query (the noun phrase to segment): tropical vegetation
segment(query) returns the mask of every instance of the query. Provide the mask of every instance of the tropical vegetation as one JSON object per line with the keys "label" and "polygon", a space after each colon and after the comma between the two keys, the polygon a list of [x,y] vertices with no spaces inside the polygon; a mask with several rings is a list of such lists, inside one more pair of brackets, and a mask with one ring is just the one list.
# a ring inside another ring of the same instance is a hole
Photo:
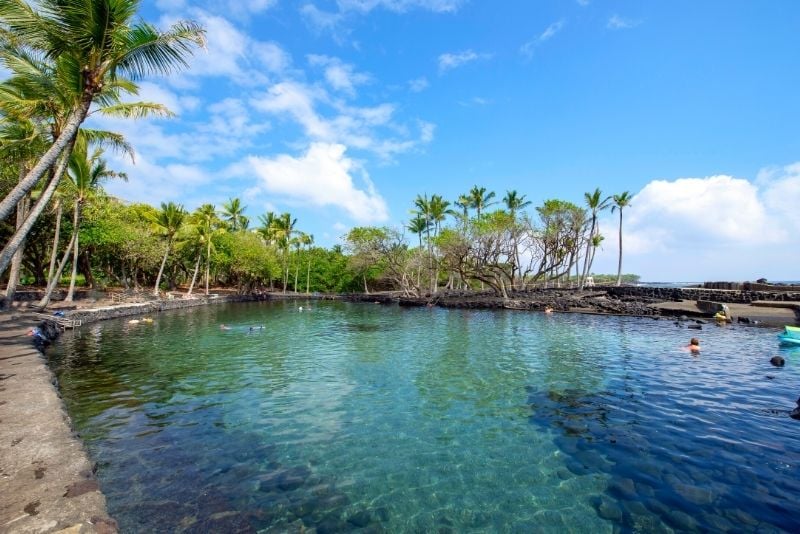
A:
{"label": "tropical vegetation", "polygon": [[477,184],[451,201],[439,194],[420,194],[413,200],[408,221],[402,228],[356,227],[345,236],[343,246],[321,248],[290,213],[265,212],[252,224],[242,199],[233,196],[219,206],[207,204],[194,208],[164,201],[159,208],[112,197],[102,188],[106,180],[128,178],[111,167],[103,155],[111,149],[133,156],[133,147],[118,133],[87,128],[84,123],[91,113],[134,119],[155,115],[167,117],[172,113],[160,103],[130,101],[137,93],[136,81],[148,75],[170,73],[185,67],[195,48],[204,44],[204,30],[193,22],[177,22],[163,32],[138,18],[138,0],[0,0],[0,64],[8,74],[0,86],[0,279],[7,281],[6,297],[13,297],[19,281],[46,288],[40,304],[46,306],[59,284],[66,283],[66,300],[72,300],[79,285],[85,288],[117,287],[159,295],[172,290],[209,293],[220,286],[243,292],[266,290],[297,293],[390,290],[418,296],[448,290],[484,289],[503,297],[534,287],[586,286],[596,251],[603,241],[598,220],[607,208],[619,213],[619,256],[616,284],[622,283],[622,215],[632,198],[628,192],[606,196],[599,189],[585,194],[583,206],[559,199],[547,199],[537,206],[516,190],[507,191],[500,202],[495,192]]}

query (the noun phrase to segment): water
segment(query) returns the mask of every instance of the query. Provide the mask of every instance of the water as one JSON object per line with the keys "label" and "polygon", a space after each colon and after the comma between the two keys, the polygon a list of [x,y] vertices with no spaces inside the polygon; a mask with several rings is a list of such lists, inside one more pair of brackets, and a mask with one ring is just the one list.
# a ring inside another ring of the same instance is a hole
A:
{"label": "water", "polygon": [[[666,320],[518,312],[396,308],[364,304],[299,303],[313,310],[300,312],[293,303],[236,304],[157,315],[153,324],[109,320],[66,335],[48,354],[73,421],[96,463],[110,511],[125,532],[284,532],[313,526],[319,532],[534,532],[665,532],[686,530],[797,531],[800,487],[800,422],[787,417],[800,391],[800,350],[779,349],[774,330],[707,326],[701,332],[679,328]],[[704,350],[697,358],[681,348],[698,333]],[[768,358],[781,352],[788,362],[785,368],[772,368]]]}

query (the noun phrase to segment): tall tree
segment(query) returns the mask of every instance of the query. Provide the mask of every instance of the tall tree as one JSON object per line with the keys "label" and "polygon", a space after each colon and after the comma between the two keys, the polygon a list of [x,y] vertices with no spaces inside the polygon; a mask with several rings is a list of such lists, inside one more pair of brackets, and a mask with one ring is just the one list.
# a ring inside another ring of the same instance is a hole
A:
{"label": "tall tree", "polygon": [[591,261],[590,256],[594,257],[590,252],[594,242],[594,238],[598,231],[597,224],[598,213],[610,207],[612,197],[602,197],[602,191],[597,187],[593,193],[584,193],[585,204],[591,213],[591,222],[590,229],[586,245],[586,249],[584,257],[584,263],[579,283],[580,290],[584,290],[585,280],[589,273],[591,266]]}
{"label": "tall tree", "polygon": [[76,281],[79,252],[79,242],[82,207],[88,198],[101,184],[105,180],[111,178],[118,178],[126,181],[128,176],[124,173],[119,173],[108,168],[106,161],[102,158],[103,150],[98,148],[89,156],[89,143],[83,136],[79,135],[74,149],[71,156],[67,175],[75,196],[73,218],[73,230],[74,234],[73,245],[72,270],[69,288],[65,301],[69,302],[73,300]]}
{"label": "tall tree", "polygon": [[180,229],[186,217],[186,213],[183,207],[172,202],[161,204],[161,209],[158,213],[155,219],[155,224],[158,229],[166,239],[166,244],[164,256],[155,283],[153,295],[159,296],[159,288],[161,279],[171,247],[174,238],[176,234]]}
{"label": "tall tree", "polygon": [[506,192],[503,201],[511,216],[512,224],[513,255],[514,263],[514,268],[512,271],[512,286],[515,286],[515,271],[520,270],[519,283],[520,287],[523,282],[522,272],[517,234],[517,213],[521,210],[531,205],[532,202],[526,200],[526,195],[519,195],[516,190],[511,190]]}
{"label": "tall tree", "polygon": [[632,198],[628,191],[626,191],[618,195],[613,195],[613,200],[614,204],[612,207],[612,212],[617,209],[619,212],[619,248],[618,271],[616,285],[620,287],[622,278],[622,263],[623,249],[622,245],[623,239],[622,225],[623,211],[624,208],[630,206],[630,202]]}
{"label": "tall tree", "polygon": [[[54,141],[23,178],[0,202],[0,220],[5,219],[24,196],[33,189],[42,176],[60,160],[61,170],[66,167],[79,128],[88,115],[91,105],[116,91],[136,93],[136,86],[122,78],[139,79],[151,74],[169,73],[187,65],[186,60],[194,45],[204,45],[204,31],[195,23],[179,22],[163,33],[146,22],[133,22],[139,4],[138,0],[37,0],[34,4],[19,0],[0,0],[0,24],[4,29],[0,42],[5,49],[33,50],[56,63],[61,74],[73,84],[72,99],[63,111],[64,123]],[[35,220],[50,200],[63,173],[57,171],[27,218]],[[0,273],[7,267],[6,256],[10,257],[30,230],[30,226],[21,228],[0,255]]]}
{"label": "tall tree", "polygon": [[247,207],[242,205],[239,198],[231,198],[229,201],[223,204],[222,212],[224,219],[229,225],[231,230],[235,232],[239,230],[245,230],[249,224],[249,219],[243,214]]}
{"label": "tall tree", "polygon": [[307,261],[307,271],[306,290],[306,294],[309,294],[310,284],[310,277],[311,263],[312,255],[310,254],[312,246],[314,242],[314,236],[311,234],[302,233],[301,236],[302,243],[306,248],[306,252],[308,256]]}
{"label": "tall tree", "polygon": [[495,203],[491,201],[495,196],[495,192],[487,192],[486,187],[478,187],[476,184],[470,191],[468,195],[470,199],[470,207],[474,208],[478,217],[481,217],[481,212]]}
{"label": "tall tree", "polygon": [[209,295],[211,254],[213,247],[213,238],[215,234],[219,232],[220,221],[217,216],[215,206],[211,204],[204,204],[197,209],[194,216],[198,227],[198,236],[204,243],[206,250],[205,294]]}
{"label": "tall tree", "polygon": [[427,220],[424,216],[418,214],[410,220],[407,226],[408,230],[418,235],[419,247],[421,250],[423,246],[422,238],[422,234],[429,229],[429,224]]}
{"label": "tall tree", "polygon": [[292,237],[294,236],[297,219],[293,219],[289,213],[285,212],[275,219],[273,223],[273,235],[276,243],[282,252],[283,266],[283,293],[286,293],[289,274],[288,253]]}

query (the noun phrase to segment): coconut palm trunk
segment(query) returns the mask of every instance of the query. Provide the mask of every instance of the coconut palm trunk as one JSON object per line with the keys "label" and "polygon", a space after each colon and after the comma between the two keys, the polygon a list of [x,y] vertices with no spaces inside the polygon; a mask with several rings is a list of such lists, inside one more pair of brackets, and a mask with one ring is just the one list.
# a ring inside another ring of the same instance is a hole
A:
{"label": "coconut palm trunk", "polygon": [[205,283],[205,295],[209,295],[209,290],[210,268],[210,263],[211,241],[209,237],[207,248],[206,264]]}
{"label": "coconut palm trunk", "polygon": [[310,294],[310,276],[311,258],[309,254],[309,257],[307,267],[307,277],[306,290],[306,294]]}
{"label": "coconut palm trunk", "polygon": [[80,210],[81,200],[76,198],[74,209],[73,225],[75,236],[73,241],[73,245],[72,268],[69,289],[64,302],[72,302],[74,297],[74,293],[76,282],[78,261],[79,247],[80,217]]}
{"label": "coconut palm trunk", "polygon": [[[49,202],[56,190],[60,180],[66,169],[68,161],[68,155],[64,155],[60,160],[54,174],[45,188],[40,197],[26,217],[21,227],[17,229],[9,241],[0,253],[0,275],[4,274],[8,267],[13,256],[24,241],[37,219]],[[6,217],[2,216],[0,220]]]}
{"label": "coconut palm trunk", "polygon": [[60,230],[62,211],[62,206],[60,201],[57,202],[56,217],[56,223],[50,261],[47,281],[52,278],[56,263],[58,245],[60,237]]}
{"label": "coconut palm trunk", "polygon": [[[19,280],[24,250],[25,242],[24,240],[13,257],[6,291],[6,297],[9,301],[13,301]],[[16,224],[16,228],[19,228],[23,223],[28,211],[30,202],[29,196],[26,196],[21,203],[17,205]]]}
{"label": "coconut palm trunk", "polygon": [[618,271],[616,283],[616,286],[620,286],[622,279],[622,256],[623,252],[622,225],[622,210],[620,207],[619,212],[620,217],[619,222],[619,246],[618,267]]}
{"label": "coconut palm trunk", "polygon": [[191,295],[194,287],[199,269],[201,259],[202,255],[202,252],[198,252],[198,254],[193,274],[192,279],[190,285],[188,289],[187,295]]}
{"label": "coconut palm trunk", "polygon": [[[77,106],[70,114],[60,134],[52,145],[19,183],[0,202],[0,220],[6,219],[18,202],[29,192],[34,188],[36,184],[49,168],[55,165],[61,155],[62,161],[68,161],[80,126],[86,118],[94,96],[94,92],[90,90],[85,90]],[[63,172],[55,174],[56,187]],[[41,210],[35,215],[34,222],[41,212]],[[25,231],[26,236],[30,228]],[[4,272],[5,266],[0,271]]]}
{"label": "coconut palm trunk", "polygon": [[52,278],[50,279],[44,295],[38,305],[40,308],[44,308],[49,304],[52,294],[60,279],[65,265],[72,250],[73,243],[76,234],[73,232],[70,240],[59,263],[58,267]]}
{"label": "coconut palm trunk", "polygon": [[160,267],[155,284],[153,292],[154,296],[159,296],[159,289],[160,283],[168,256],[170,251],[171,245],[171,239],[168,239],[164,256],[161,263]]}

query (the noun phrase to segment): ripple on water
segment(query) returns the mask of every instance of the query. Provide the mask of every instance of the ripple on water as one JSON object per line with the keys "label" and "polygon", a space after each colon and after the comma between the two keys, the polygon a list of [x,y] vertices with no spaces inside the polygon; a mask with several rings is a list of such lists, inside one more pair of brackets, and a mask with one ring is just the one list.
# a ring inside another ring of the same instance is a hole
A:
{"label": "ripple on water", "polygon": [[786,416],[797,395],[797,359],[788,354],[785,368],[770,367],[774,332],[744,328],[704,329],[702,354],[696,357],[680,349],[691,335],[665,321],[490,311],[415,309],[325,302],[301,313],[289,302],[211,307],[160,315],[152,325],[112,321],[67,335],[48,354],[73,419],[97,463],[110,510],[125,531],[284,531],[312,527],[318,532],[365,531],[563,531],[796,530],[800,448],[797,423]]}

